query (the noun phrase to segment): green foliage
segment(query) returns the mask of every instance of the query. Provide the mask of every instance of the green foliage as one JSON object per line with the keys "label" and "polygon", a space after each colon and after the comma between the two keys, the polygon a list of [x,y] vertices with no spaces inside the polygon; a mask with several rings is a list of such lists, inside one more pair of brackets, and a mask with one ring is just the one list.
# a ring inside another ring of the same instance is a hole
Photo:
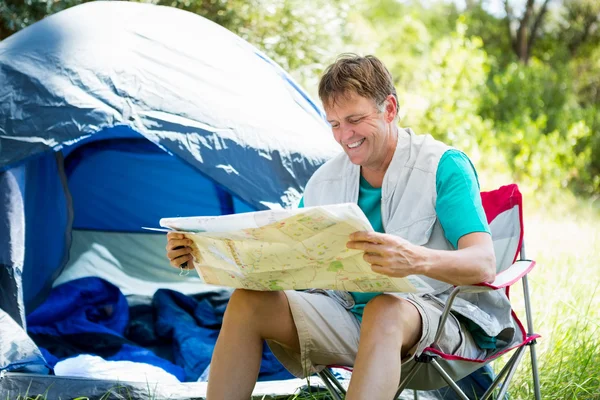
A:
{"label": "green foliage", "polygon": [[483,94],[483,99],[480,112],[482,116],[493,120],[499,124],[512,123],[520,124],[530,120],[536,120],[543,116],[546,123],[541,127],[543,133],[548,133],[557,129],[564,130],[568,122],[565,118],[568,111],[567,107],[572,99],[570,80],[566,71],[553,68],[534,59],[527,65],[515,62],[508,65],[505,69],[491,75],[487,87]]}
{"label": "green foliage", "polygon": [[493,61],[503,68],[509,63],[517,59],[512,50],[511,38],[508,32],[508,25],[504,18],[500,18],[490,14],[484,9],[480,2],[467,8],[463,14],[468,36],[480,38],[487,53]]}
{"label": "green foliage", "polygon": [[[420,0],[364,0],[357,3],[359,14],[374,27],[381,31],[390,29],[396,26],[399,32],[404,25],[403,18],[408,17],[413,20],[419,21],[428,28],[428,32],[431,36],[438,37],[446,36],[454,31],[456,23],[459,13],[455,5],[451,2],[437,2],[435,6],[429,7]],[[389,34],[390,39],[395,35]]]}
{"label": "green foliage", "polygon": [[593,147],[597,142],[593,133],[598,125],[596,107],[591,106],[587,109],[583,109],[578,105],[568,68],[552,67],[535,59],[528,65],[512,62],[501,72],[491,75],[487,86],[484,90],[480,113],[485,118],[494,121],[497,146],[503,150],[508,165],[517,181],[525,183],[534,191],[540,188],[555,189],[563,189],[570,186],[581,192],[592,193],[599,190],[597,172],[597,161],[592,158]]}
{"label": "green foliage", "polygon": [[565,45],[571,56],[582,57],[589,57],[591,53],[598,49],[598,43],[600,43],[600,3],[596,0],[564,0],[564,8],[561,10],[559,23],[561,28],[553,33],[556,42]]}
{"label": "green foliage", "polygon": [[[353,39],[358,46],[379,56],[391,70],[399,94],[401,125],[413,127],[417,132],[427,132],[467,152],[480,168],[512,175],[513,179],[534,191],[540,188],[559,190],[569,187],[586,194],[599,193],[598,176],[600,162],[594,159],[593,154],[599,152],[598,97],[600,93],[600,65],[595,57],[557,61],[560,45],[549,46],[551,36],[547,29],[542,31],[540,47],[532,52],[546,58],[532,58],[527,66],[519,62],[513,52],[506,19],[490,14],[480,4],[472,4],[458,17],[444,4],[428,8],[410,1],[374,0],[364,2],[361,10],[363,21],[360,40]],[[439,24],[439,18],[447,15],[447,23]]]}
{"label": "green foliage", "polygon": [[579,153],[586,153],[587,155],[585,164],[579,172],[579,176],[571,182],[571,186],[575,189],[577,193],[582,193],[586,195],[596,195],[600,193],[600,107],[596,106],[588,106],[579,110],[577,114],[589,129],[589,134],[581,137],[572,151]]}
{"label": "green foliage", "polygon": [[580,139],[591,133],[583,121],[575,122],[564,134],[556,130],[546,134],[542,133],[546,124],[545,116],[540,116],[536,120],[526,119],[521,120],[517,123],[510,123],[502,126],[497,133],[499,138],[498,145],[505,151],[506,161],[513,173],[514,179],[533,192],[540,189],[563,189],[569,185],[571,181],[579,178],[590,157],[590,149],[577,153],[573,150]]}
{"label": "green foliage", "polygon": [[591,52],[589,57],[579,57],[573,60],[569,64],[569,71],[571,76],[578,77],[574,81],[574,93],[579,104],[584,107],[596,105],[600,105],[600,45],[595,50]]}
{"label": "green foliage", "polygon": [[0,3],[0,41],[13,33],[47,16],[68,8],[92,0],[2,0]]}
{"label": "green foliage", "polygon": [[416,126],[419,131],[427,132],[440,139],[472,154],[478,150],[478,145],[484,143],[492,124],[478,115],[479,101],[478,87],[485,84],[488,66],[486,53],[481,49],[481,40],[474,38],[470,39],[465,36],[466,26],[459,21],[456,31],[435,43],[432,48],[418,90],[411,95],[407,93],[407,98],[422,97],[420,102],[411,101],[412,104],[421,104],[422,112],[414,108],[407,115],[407,124]]}

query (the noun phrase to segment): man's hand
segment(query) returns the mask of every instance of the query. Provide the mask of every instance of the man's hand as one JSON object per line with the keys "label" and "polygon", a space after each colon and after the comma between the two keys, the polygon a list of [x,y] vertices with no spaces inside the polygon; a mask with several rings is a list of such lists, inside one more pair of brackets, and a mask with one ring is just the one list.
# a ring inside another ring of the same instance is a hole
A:
{"label": "man's hand", "polygon": [[189,269],[193,269],[193,263],[191,262],[193,258],[192,254],[192,248],[188,246],[192,245],[192,241],[188,239],[181,233],[170,232],[167,234],[168,242],[166,248],[168,258],[172,267],[179,268],[186,262],[188,262],[186,268]]}
{"label": "man's hand", "polygon": [[374,272],[393,277],[405,277],[409,275],[421,274],[428,261],[428,249],[412,244],[406,240],[393,235],[374,232],[359,231],[350,235],[350,240],[347,244],[347,248],[360,250],[364,251],[364,260],[371,264],[371,268]]}

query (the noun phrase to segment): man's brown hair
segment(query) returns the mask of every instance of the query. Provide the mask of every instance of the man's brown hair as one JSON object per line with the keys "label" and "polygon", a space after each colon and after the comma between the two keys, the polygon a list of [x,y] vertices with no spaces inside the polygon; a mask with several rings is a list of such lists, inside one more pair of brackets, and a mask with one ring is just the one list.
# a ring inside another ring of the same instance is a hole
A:
{"label": "man's brown hair", "polygon": [[363,57],[355,54],[346,53],[339,56],[336,61],[327,68],[320,81],[318,94],[324,106],[328,107],[334,104],[340,96],[346,96],[352,93],[374,100],[378,108],[381,107],[385,99],[391,94],[397,99],[396,91],[391,74],[382,62],[374,56],[368,55]]}

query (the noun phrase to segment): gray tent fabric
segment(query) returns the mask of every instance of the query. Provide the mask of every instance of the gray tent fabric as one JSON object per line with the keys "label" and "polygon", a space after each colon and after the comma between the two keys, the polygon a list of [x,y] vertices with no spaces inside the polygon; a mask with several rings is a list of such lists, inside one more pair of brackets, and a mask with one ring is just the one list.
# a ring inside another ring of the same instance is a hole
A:
{"label": "gray tent fabric", "polygon": [[[157,384],[153,382],[122,382],[72,377],[60,377],[18,373],[8,373],[0,377],[0,399],[17,399],[18,395],[33,394],[43,394],[49,399],[63,399],[83,397],[90,400],[113,399],[137,399],[141,400],[168,399],[175,400],[206,399],[206,383],[166,384]],[[275,383],[259,383],[253,394],[252,399],[287,399],[299,388],[306,385],[305,381],[295,380],[289,385],[279,385]]]}
{"label": "gray tent fabric", "polygon": [[[8,314],[7,317],[15,321],[19,326],[25,326],[25,312],[21,277],[23,269],[25,250],[25,235],[24,206],[15,170],[10,171],[0,172],[0,311],[4,310]],[[5,336],[1,335],[0,343],[4,341]]]}
{"label": "gray tent fabric", "polygon": [[[48,17],[0,42],[0,158],[0,170],[47,150],[58,150],[91,137],[103,129],[125,125],[197,168],[210,178],[258,209],[288,207],[297,203],[304,184],[317,167],[340,150],[332,138],[321,112],[283,70],[247,42],[220,26],[197,15],[174,8],[127,2],[90,2]],[[272,174],[255,174],[250,171],[265,170],[279,169]]]}
{"label": "gray tent fabric", "polygon": [[[0,373],[4,373],[7,369],[5,368],[10,365],[13,370],[33,372],[39,374],[46,374],[50,371],[45,365],[44,359],[39,349],[19,324],[12,319],[7,313],[0,309]],[[3,384],[0,380],[0,390]],[[6,396],[1,397],[6,399]]]}
{"label": "gray tent fabric", "polygon": [[[7,373],[0,376],[0,399],[16,399],[18,395],[37,393],[45,394],[47,399],[69,398],[82,397],[90,400],[125,399],[153,400],[158,399],[185,400],[206,398],[206,383],[189,383],[177,385],[159,385],[155,383],[127,382],[49,376],[18,373]],[[319,377],[311,377],[310,380],[293,379],[288,381],[270,382],[258,382],[252,395],[252,399],[260,400],[289,399],[292,395],[299,394],[298,398],[310,398],[310,394],[326,391],[325,386]],[[419,399],[424,400],[434,400],[448,398],[454,398],[440,391],[419,392]],[[414,400],[414,394],[412,390],[406,390],[400,395],[399,400]]]}

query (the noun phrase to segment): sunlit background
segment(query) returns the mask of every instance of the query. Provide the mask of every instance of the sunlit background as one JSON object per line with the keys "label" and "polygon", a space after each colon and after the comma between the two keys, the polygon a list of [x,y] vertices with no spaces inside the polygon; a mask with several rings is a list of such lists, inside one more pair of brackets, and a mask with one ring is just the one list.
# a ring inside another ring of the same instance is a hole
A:
{"label": "sunlit background", "polygon": [[[543,337],[539,342],[543,399],[600,399],[600,387],[600,191],[600,0],[457,0],[453,1],[339,0],[156,0],[145,2],[185,9],[211,19],[257,46],[287,70],[315,98],[318,79],[324,68],[341,52],[368,53],[381,57],[393,73],[401,105],[400,125],[414,128],[417,133],[428,133],[468,153],[479,171],[482,190],[512,182],[518,183],[525,195],[525,223],[529,257],[538,260],[538,266],[531,276],[535,312],[534,321]],[[0,0],[0,39],[60,10],[79,4],[82,0]],[[513,399],[532,398],[532,385],[526,361],[510,394]],[[521,303],[519,291],[513,291],[517,304]]]}

